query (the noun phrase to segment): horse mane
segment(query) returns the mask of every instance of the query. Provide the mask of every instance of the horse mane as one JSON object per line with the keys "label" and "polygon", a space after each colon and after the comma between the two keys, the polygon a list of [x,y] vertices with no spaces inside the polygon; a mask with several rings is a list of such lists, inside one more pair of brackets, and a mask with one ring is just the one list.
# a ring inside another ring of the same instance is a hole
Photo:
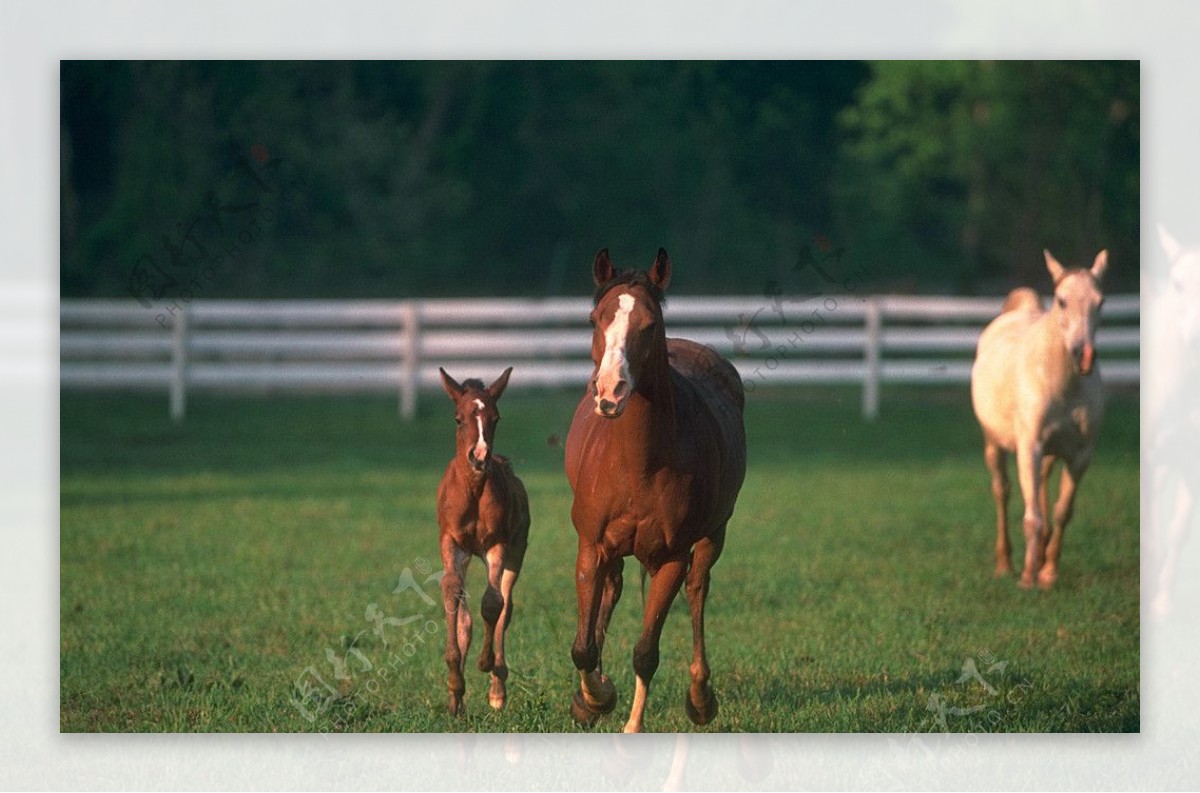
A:
{"label": "horse mane", "polygon": [[473,388],[480,391],[487,391],[487,386],[482,381],[477,378],[470,378],[462,381],[461,385],[465,390]]}
{"label": "horse mane", "polygon": [[648,272],[629,270],[619,272],[614,277],[597,287],[593,297],[593,306],[597,305],[603,296],[613,288],[619,285],[640,286],[646,289],[660,306],[665,306],[666,298],[662,290],[651,281]]}

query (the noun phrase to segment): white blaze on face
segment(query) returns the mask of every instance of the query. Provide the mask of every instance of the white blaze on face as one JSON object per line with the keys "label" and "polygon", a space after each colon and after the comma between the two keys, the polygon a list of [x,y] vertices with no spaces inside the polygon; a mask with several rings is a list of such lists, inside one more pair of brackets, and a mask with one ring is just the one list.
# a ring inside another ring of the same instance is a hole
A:
{"label": "white blaze on face", "polygon": [[597,375],[597,399],[607,399],[615,402],[619,401],[614,394],[618,383],[623,380],[628,384],[627,393],[633,389],[632,377],[629,372],[625,353],[629,327],[629,317],[636,304],[635,298],[629,294],[623,294],[618,297],[618,309],[612,321],[605,332],[605,351],[601,361]]}
{"label": "white blaze on face", "polygon": [[482,415],[485,407],[481,400],[477,399],[473,401],[477,408],[475,415],[478,431],[478,435],[477,440],[472,452],[474,459],[481,462],[486,459],[488,452],[488,447],[484,435]]}

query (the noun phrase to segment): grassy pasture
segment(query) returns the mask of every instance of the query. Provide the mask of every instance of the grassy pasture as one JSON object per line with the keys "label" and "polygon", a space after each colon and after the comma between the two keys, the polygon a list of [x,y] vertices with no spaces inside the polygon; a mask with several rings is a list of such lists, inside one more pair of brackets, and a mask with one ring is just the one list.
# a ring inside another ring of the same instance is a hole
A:
{"label": "grassy pasture", "polygon": [[[439,568],[433,495],[454,441],[448,402],[430,395],[412,425],[398,421],[394,400],[380,397],[195,398],[181,427],[168,422],[164,398],[61,394],[61,730],[74,731],[575,731],[567,710],[575,679],[569,653],[575,623],[570,495],[560,463],[575,393],[514,391],[504,398],[496,448],[512,458],[530,493],[533,523],[508,644],[510,706],[498,714],[486,705],[486,676],[473,669],[482,621],[477,617],[464,718],[445,715],[444,633],[436,583],[424,583]],[[881,420],[862,423],[855,389],[757,389],[747,405],[750,469],[714,578],[708,611],[709,654],[722,713],[708,731],[1136,731],[1139,727],[1138,403],[1135,393],[1113,395],[1095,464],[1084,481],[1054,592],[1026,592],[991,576],[992,508],[978,435],[964,390],[885,390]],[[686,603],[680,595],[668,621],[646,718],[650,730],[693,730],[682,709],[691,645]],[[597,728],[619,730],[633,694],[631,655],[641,620],[636,565],[626,565],[626,592],[613,618],[604,658],[621,696],[617,711]],[[482,565],[476,561],[468,579],[472,594],[482,585]],[[395,591],[406,567],[418,588]],[[1014,557],[1023,553],[1020,527],[1013,521]]]}

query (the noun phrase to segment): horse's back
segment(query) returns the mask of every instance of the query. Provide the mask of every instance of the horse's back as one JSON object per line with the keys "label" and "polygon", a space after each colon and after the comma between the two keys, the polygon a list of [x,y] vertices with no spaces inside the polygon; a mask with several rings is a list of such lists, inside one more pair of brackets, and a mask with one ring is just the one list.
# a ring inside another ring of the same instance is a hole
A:
{"label": "horse's back", "polygon": [[[704,421],[700,416],[707,415],[715,425],[715,432],[702,430],[702,425],[693,426],[691,434],[705,435],[712,440],[719,439],[719,445],[710,451],[720,462],[713,495],[720,504],[718,511],[722,513],[731,512],[745,475],[746,449],[744,418],[745,395],[741,379],[734,366],[710,348],[689,340],[668,338],[667,345],[670,364],[692,390],[697,407],[690,412],[694,421]],[[694,438],[703,444],[705,438]]]}
{"label": "horse's back", "polygon": [[710,348],[687,339],[667,338],[667,346],[670,365],[708,396],[715,399],[723,399],[735,406],[739,415],[744,414],[745,398],[744,389],[740,376],[733,365]]}

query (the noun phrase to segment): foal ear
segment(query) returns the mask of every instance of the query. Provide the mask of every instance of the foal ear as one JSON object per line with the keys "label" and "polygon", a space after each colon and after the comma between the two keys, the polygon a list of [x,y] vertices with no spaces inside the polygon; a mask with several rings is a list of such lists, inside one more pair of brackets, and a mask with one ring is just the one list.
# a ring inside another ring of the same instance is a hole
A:
{"label": "foal ear", "polygon": [[596,255],[593,266],[593,276],[594,284],[598,287],[612,280],[619,272],[610,260],[609,253],[607,248],[603,248]]}
{"label": "foal ear", "polygon": [[507,385],[513,368],[510,366],[486,389],[494,402],[499,400]]}
{"label": "foal ear", "polygon": [[443,387],[446,392],[453,402],[457,402],[464,390],[463,386],[451,377],[443,368],[439,367],[439,371]]}
{"label": "foal ear", "polygon": [[1105,249],[1098,253],[1090,270],[1091,274],[1098,282],[1102,281],[1104,275],[1107,269],[1108,263],[1108,257],[1107,250]]}
{"label": "foal ear", "polygon": [[1047,267],[1052,278],[1053,282],[1056,286],[1063,277],[1065,273],[1065,269],[1061,263],[1050,253],[1047,248],[1043,251]]}
{"label": "foal ear", "polygon": [[1178,241],[1168,232],[1162,224],[1158,224],[1157,229],[1161,245],[1169,261],[1173,263],[1178,259],[1182,251],[1182,247]]}
{"label": "foal ear", "polygon": [[649,274],[650,279],[661,291],[665,292],[669,284],[671,273],[671,265],[669,257],[665,249],[660,247],[654,262],[651,267]]}

